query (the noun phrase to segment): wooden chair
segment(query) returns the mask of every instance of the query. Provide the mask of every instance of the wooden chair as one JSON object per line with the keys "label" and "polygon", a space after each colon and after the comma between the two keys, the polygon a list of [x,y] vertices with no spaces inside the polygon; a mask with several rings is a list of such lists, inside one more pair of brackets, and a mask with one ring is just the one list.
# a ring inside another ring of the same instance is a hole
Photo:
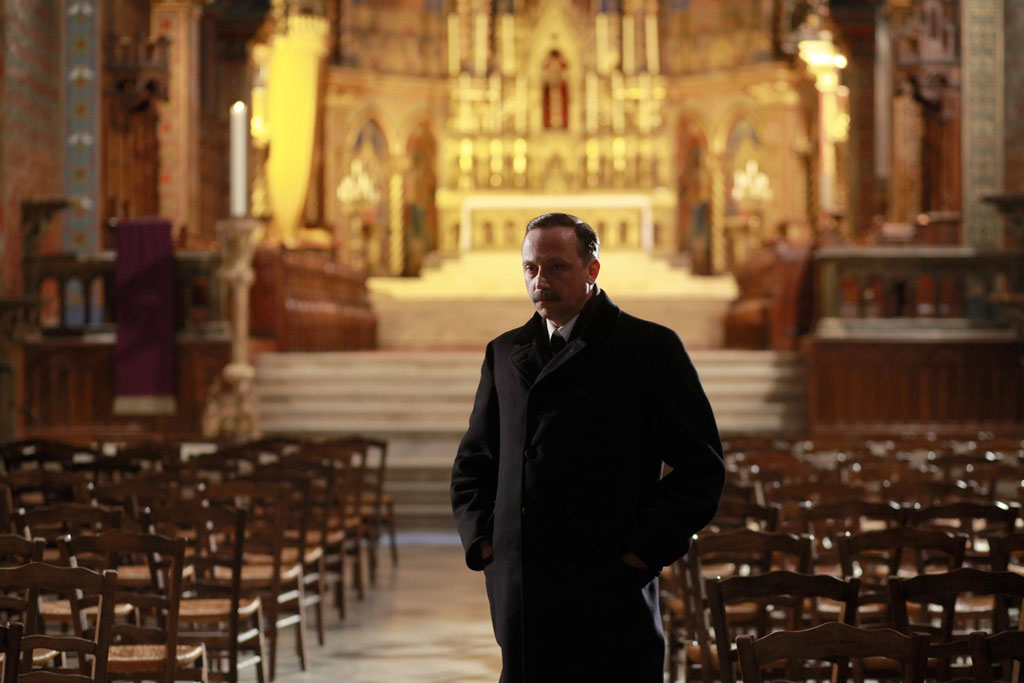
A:
{"label": "wooden chair", "polygon": [[845,534],[839,537],[839,554],[843,575],[848,578],[861,578],[861,586],[858,609],[859,625],[893,625],[889,607],[888,578],[902,575],[916,575],[937,568],[951,570],[962,566],[967,538],[965,536],[940,530],[924,530],[903,526],[857,534]]}
{"label": "wooden chair", "polygon": [[843,576],[838,550],[838,538],[846,533],[858,534],[871,528],[892,528],[904,524],[907,511],[896,503],[867,501],[856,497],[818,502],[806,501],[797,508],[798,532],[810,535],[814,540],[813,565],[816,573],[825,573],[837,576]]}
{"label": "wooden chair", "polygon": [[734,668],[737,653],[732,646],[734,640],[726,610],[729,605],[742,604],[756,604],[759,611],[753,622],[753,629],[758,636],[775,630],[776,610],[785,610],[783,629],[792,630],[813,626],[828,620],[817,608],[820,600],[830,600],[841,606],[840,619],[852,625],[856,617],[859,581],[853,578],[848,582],[831,576],[802,574],[788,571],[774,571],[750,576],[734,576],[726,579],[710,578],[704,583],[712,618],[722,683],[735,683]]}
{"label": "wooden chair", "polygon": [[[677,564],[677,573],[681,579],[684,599],[676,608],[676,622],[682,626],[679,632],[669,636],[669,658],[677,657],[682,646],[688,662],[699,664],[701,680],[710,683],[714,678],[713,668],[718,662],[708,616],[709,604],[705,587],[705,577],[732,576],[741,573],[766,573],[774,569],[790,569],[807,574],[811,555],[811,539],[790,534],[771,532],[760,532],[743,529],[719,533],[702,534],[695,537],[690,550]],[[751,623],[758,615],[757,604],[747,604],[730,608],[729,618],[738,623]]]}
{"label": "wooden chair", "polygon": [[336,439],[313,443],[289,456],[293,460],[308,460],[328,462],[335,471],[333,500],[329,502],[329,508],[327,520],[329,541],[326,547],[325,563],[327,584],[335,586],[335,601],[340,616],[344,619],[345,607],[344,595],[345,559],[351,558],[351,582],[360,600],[365,596],[363,577],[363,541],[367,535],[365,518],[358,512],[368,506],[368,496],[363,482],[364,470],[364,450],[353,447],[348,439]]}
{"label": "wooden chair", "polygon": [[871,493],[871,499],[896,502],[906,506],[916,505],[927,506],[959,501],[973,501],[982,502],[986,500],[985,495],[975,487],[961,480],[952,482],[923,479],[915,481],[883,482],[880,490],[876,493]]}
{"label": "wooden chair", "polygon": [[84,535],[64,540],[62,548],[69,563],[76,564],[80,559],[93,562],[107,569],[134,569],[140,566],[139,557],[149,575],[149,582],[133,581],[131,586],[120,586],[114,599],[118,603],[130,603],[136,610],[136,623],[118,623],[114,626],[108,661],[108,680],[159,680],[168,683],[179,680],[205,681],[207,672],[205,649],[202,644],[183,644],[178,641],[179,622],[185,558],[185,541],[164,536],[120,531],[110,531],[95,535]]}
{"label": "wooden chair", "polygon": [[242,597],[259,597],[264,611],[266,637],[269,646],[267,675],[271,681],[275,679],[278,635],[280,629],[295,626],[295,644],[301,670],[306,671],[308,664],[307,623],[304,595],[303,565],[300,558],[304,548],[296,537],[289,538],[286,531],[292,496],[289,483],[249,480],[235,480],[221,483],[209,484],[203,491],[204,501],[215,504],[223,504],[246,510],[248,517],[246,537],[246,551],[241,574]]}
{"label": "wooden chair", "polygon": [[[187,544],[187,561],[193,568],[192,577],[185,579],[179,610],[180,617],[179,642],[185,644],[204,644],[211,661],[209,675],[211,679],[237,683],[240,670],[254,665],[259,683],[264,682],[266,664],[262,605],[259,596],[242,597],[242,571],[246,533],[246,512],[226,506],[193,503],[147,508],[145,518],[150,531],[164,535],[184,538]],[[241,649],[250,654],[245,659],[240,656]]]}
{"label": "wooden chair", "polygon": [[[938,680],[947,680],[955,658],[969,655],[968,638],[970,631],[986,628],[994,633],[1009,629],[1008,609],[1010,604],[1019,605],[1024,597],[1024,576],[1009,572],[988,572],[971,568],[960,568],[947,573],[924,575],[908,578],[892,578],[889,582],[890,597],[896,628],[904,633],[922,633],[930,637],[929,655],[937,660]],[[959,631],[955,628],[959,599],[965,595],[993,597],[990,613],[984,622],[976,612],[971,614],[972,627],[967,631]],[[923,606],[917,612],[918,618],[912,622],[909,602]],[[942,608],[936,620],[932,605]]]}
{"label": "wooden chair", "polygon": [[129,520],[141,520],[146,507],[150,505],[167,505],[180,498],[180,488],[173,473],[153,473],[137,476],[128,480],[116,482],[92,483],[89,487],[89,494],[94,504],[121,507]]}
{"label": "wooden chair", "polygon": [[778,504],[763,505],[730,497],[723,496],[720,501],[718,510],[708,526],[710,531],[725,531],[739,529],[751,529],[769,532],[778,531],[778,527],[781,508]]}
{"label": "wooden chair", "polygon": [[[981,632],[971,633],[969,637],[969,647],[972,663],[972,672],[976,683],[992,683],[996,680],[1004,680],[1010,683],[1021,683],[1021,672],[1024,667],[1024,630],[1019,629],[992,634]],[[1003,675],[999,678],[993,675],[997,670]]]}
{"label": "wooden chair", "polygon": [[965,562],[971,565],[980,565],[985,568],[991,568],[987,537],[996,534],[1011,532],[1020,513],[1020,505],[1000,502],[988,503],[965,501],[959,501],[944,504],[910,508],[907,517],[907,525],[925,528],[937,528],[962,533],[967,536]]}
{"label": "wooden chair", "polygon": [[76,535],[84,533],[92,534],[122,528],[124,514],[121,509],[102,506],[95,506],[84,503],[58,503],[58,504],[27,508],[19,508],[15,514],[14,523],[17,532],[26,538],[43,538],[47,546],[42,560],[53,563],[60,563],[61,559],[58,540],[69,534]]}
{"label": "wooden chair", "polygon": [[[863,629],[837,622],[831,622],[803,631],[779,631],[757,639],[749,634],[737,637],[737,648],[744,683],[763,683],[762,668],[783,659],[790,663],[797,660],[834,661],[832,683],[842,683],[849,680],[849,659],[884,658],[900,663],[903,683],[922,683],[925,675],[926,638],[922,636],[910,636],[888,629]],[[788,680],[804,680],[804,678],[791,678]]]}
{"label": "wooden chair", "polygon": [[13,525],[14,514],[19,507],[32,507],[67,502],[88,502],[88,477],[80,473],[34,469],[11,471],[0,476],[0,525],[4,531],[14,531]]}
{"label": "wooden chair", "polygon": [[386,532],[389,537],[392,566],[398,566],[398,555],[394,501],[393,496],[384,490],[387,473],[387,457],[388,445],[386,440],[363,437],[354,437],[347,441],[354,447],[362,451],[362,470],[361,480],[364,491],[364,500],[358,512],[365,522],[365,537],[368,549],[368,571],[371,585],[376,585],[378,570],[378,550],[382,536]]}
{"label": "wooden chair", "polygon": [[[259,466],[254,475],[255,479],[289,484],[290,500],[286,507],[284,555],[284,561],[300,561],[303,566],[304,603],[307,610],[312,607],[318,644],[322,646],[325,641],[323,606],[325,591],[325,547],[319,540],[328,523],[324,516],[328,512],[320,507],[316,510],[322,514],[317,520],[313,520],[314,504],[323,504],[318,487],[314,487],[313,479],[323,474],[317,462],[278,461],[272,464]],[[255,561],[255,556],[250,552],[249,561]],[[271,558],[263,557],[262,561],[270,562]],[[315,527],[321,532],[314,535]]]}
{"label": "wooden chair", "polygon": [[[108,655],[112,636],[114,599],[117,581],[116,572],[106,571],[101,574],[81,567],[63,567],[35,562],[16,567],[0,567],[0,611],[22,614],[24,629],[21,642],[21,656],[19,680],[29,683],[36,681],[91,681],[102,683],[108,681]],[[73,631],[71,635],[46,633],[42,628],[37,608],[39,594],[54,594],[66,599],[73,605]],[[85,604],[95,604],[99,614],[91,629],[84,614]]]}
{"label": "wooden chair", "polygon": [[21,642],[23,634],[23,625],[17,621],[4,625],[0,625],[0,650],[2,650],[1,661],[3,670],[2,679],[3,683],[18,683],[21,653]]}

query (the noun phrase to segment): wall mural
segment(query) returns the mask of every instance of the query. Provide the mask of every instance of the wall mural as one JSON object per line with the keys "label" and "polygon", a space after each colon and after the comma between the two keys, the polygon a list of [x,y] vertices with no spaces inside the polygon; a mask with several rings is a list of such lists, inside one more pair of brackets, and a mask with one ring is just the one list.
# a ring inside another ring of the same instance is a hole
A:
{"label": "wall mural", "polygon": [[676,243],[680,249],[690,252],[692,271],[697,274],[709,274],[711,270],[711,180],[707,165],[708,145],[706,136],[691,120],[684,118],[679,123],[677,130],[677,167],[679,171],[677,182],[678,210],[678,233]]}
{"label": "wall mural", "polygon": [[437,187],[436,167],[437,161],[437,143],[427,124],[421,123],[409,137],[406,152],[410,167],[406,176],[405,209],[405,254],[403,275],[417,275],[421,269],[424,255],[437,248],[438,240],[435,194]]}
{"label": "wall mural", "polygon": [[371,119],[364,124],[356,138],[352,153],[352,159],[360,162],[364,171],[369,176],[379,192],[379,200],[364,212],[361,222],[361,235],[355,236],[356,241],[362,248],[362,261],[365,265],[367,274],[386,274],[388,270],[389,238],[389,158],[388,149],[381,127]]}

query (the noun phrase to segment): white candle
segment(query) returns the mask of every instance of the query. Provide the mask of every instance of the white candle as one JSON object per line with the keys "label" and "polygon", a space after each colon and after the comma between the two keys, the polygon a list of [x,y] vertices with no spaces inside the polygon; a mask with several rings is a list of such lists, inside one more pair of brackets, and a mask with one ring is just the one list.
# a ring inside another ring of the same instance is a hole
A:
{"label": "white candle", "polygon": [[230,217],[235,218],[242,218],[248,215],[248,178],[247,155],[249,140],[249,124],[247,107],[243,102],[239,101],[233,104],[230,111],[230,194]]}

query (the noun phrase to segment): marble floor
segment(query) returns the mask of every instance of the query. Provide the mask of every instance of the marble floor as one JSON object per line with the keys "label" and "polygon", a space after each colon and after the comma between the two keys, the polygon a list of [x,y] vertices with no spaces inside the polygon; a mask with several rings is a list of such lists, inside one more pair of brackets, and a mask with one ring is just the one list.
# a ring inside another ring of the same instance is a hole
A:
{"label": "marble floor", "polygon": [[[409,537],[400,547],[400,565],[393,571],[386,553],[382,553],[382,564],[377,588],[370,589],[361,603],[350,590],[349,614],[342,622],[333,609],[328,611],[326,644],[318,648],[312,629],[310,635],[311,666],[307,672],[300,672],[290,633],[284,634],[279,645],[278,682],[283,683],[496,683],[500,672],[500,654],[493,637],[482,575],[467,569],[454,535]],[[243,673],[246,681],[256,679],[251,669]]]}

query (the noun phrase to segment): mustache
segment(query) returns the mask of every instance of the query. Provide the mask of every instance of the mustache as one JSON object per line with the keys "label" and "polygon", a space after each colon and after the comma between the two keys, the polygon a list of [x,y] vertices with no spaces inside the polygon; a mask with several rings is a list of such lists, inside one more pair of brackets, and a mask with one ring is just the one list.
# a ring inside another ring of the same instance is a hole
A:
{"label": "mustache", "polygon": [[556,302],[561,301],[561,297],[558,293],[548,290],[538,290],[533,295],[532,299],[534,303],[542,301],[551,301]]}

